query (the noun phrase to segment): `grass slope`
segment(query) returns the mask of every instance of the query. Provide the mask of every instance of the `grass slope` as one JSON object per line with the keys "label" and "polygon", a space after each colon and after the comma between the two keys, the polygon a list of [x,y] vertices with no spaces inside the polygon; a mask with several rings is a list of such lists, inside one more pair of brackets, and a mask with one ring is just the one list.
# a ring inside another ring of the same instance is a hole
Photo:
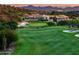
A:
{"label": "grass slope", "polygon": [[22,55],[41,55],[42,53],[42,55],[46,54],[44,55],[57,54],[79,54],[79,38],[77,38],[74,36],[74,32],[73,34],[69,33],[63,33],[62,30],[66,28],[58,27],[48,27],[50,28],[46,27],[48,28],[33,29],[29,29],[25,28],[23,29],[19,29],[17,32],[19,37],[19,41],[17,46],[16,47],[16,48],[13,54],[19,55],[17,54]]}

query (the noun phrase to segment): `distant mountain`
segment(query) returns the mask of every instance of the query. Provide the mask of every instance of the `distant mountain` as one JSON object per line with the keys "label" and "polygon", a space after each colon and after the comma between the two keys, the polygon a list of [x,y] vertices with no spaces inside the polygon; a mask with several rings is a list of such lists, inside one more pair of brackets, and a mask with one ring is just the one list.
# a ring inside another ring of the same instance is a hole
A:
{"label": "distant mountain", "polygon": [[42,10],[55,11],[60,11],[58,10],[65,11],[79,11],[79,6],[71,7],[63,7],[65,8],[60,7],[48,6],[37,6],[30,5],[26,6],[22,6],[22,8],[24,8],[34,10]]}
{"label": "distant mountain", "polygon": [[35,6],[29,5],[27,6],[22,6],[22,8],[30,9],[35,10],[59,10],[63,8],[61,8],[49,6]]}
{"label": "distant mountain", "polygon": [[74,6],[76,7],[69,7],[63,8],[63,10],[68,11],[79,11],[79,6]]}

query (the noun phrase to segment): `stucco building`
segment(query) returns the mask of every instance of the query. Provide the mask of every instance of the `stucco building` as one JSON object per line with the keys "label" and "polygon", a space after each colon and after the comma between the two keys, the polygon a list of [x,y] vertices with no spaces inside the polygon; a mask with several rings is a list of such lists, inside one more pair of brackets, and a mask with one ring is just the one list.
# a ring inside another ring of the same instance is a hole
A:
{"label": "stucco building", "polygon": [[57,20],[57,21],[64,20],[69,20],[69,17],[65,15],[43,15],[43,18],[48,20],[49,21],[53,21],[55,17]]}
{"label": "stucco building", "polygon": [[48,21],[53,21],[55,17],[57,20],[57,21],[64,20],[69,20],[69,17],[65,15],[44,15],[36,14],[32,14],[30,15],[26,14],[25,16],[27,20],[29,20],[36,21],[40,19],[38,18],[41,18]]}

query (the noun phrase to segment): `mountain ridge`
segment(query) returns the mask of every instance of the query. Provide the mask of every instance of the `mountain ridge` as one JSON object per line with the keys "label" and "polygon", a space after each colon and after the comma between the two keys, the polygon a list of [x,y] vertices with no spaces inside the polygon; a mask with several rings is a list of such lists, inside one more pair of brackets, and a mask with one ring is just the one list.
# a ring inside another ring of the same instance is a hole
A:
{"label": "mountain ridge", "polygon": [[21,8],[29,9],[36,10],[42,10],[55,11],[61,10],[64,11],[79,11],[79,6],[77,6],[69,7],[71,6],[67,7],[62,7],[50,6],[37,6],[30,5],[26,6],[21,6]]}

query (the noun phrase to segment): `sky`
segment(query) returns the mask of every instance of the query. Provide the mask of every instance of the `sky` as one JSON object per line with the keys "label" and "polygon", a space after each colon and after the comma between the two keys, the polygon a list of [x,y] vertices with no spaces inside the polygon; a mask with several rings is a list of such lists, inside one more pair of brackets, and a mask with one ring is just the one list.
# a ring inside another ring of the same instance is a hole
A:
{"label": "sky", "polygon": [[60,7],[71,6],[71,7],[75,6],[79,6],[79,4],[11,4],[9,5],[18,7],[22,6],[26,6],[30,5],[37,6],[55,6]]}

